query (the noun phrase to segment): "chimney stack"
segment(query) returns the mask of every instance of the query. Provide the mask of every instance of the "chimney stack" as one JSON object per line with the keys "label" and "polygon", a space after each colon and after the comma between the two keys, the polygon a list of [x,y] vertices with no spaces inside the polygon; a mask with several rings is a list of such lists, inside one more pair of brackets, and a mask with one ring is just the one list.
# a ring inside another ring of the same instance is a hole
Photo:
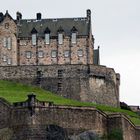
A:
{"label": "chimney stack", "polygon": [[37,18],[36,16],[37,20],[41,20],[41,13],[37,13]]}
{"label": "chimney stack", "polygon": [[91,18],[91,10],[89,9],[87,9],[87,18],[90,22]]}
{"label": "chimney stack", "polygon": [[18,21],[22,19],[22,14],[19,12],[16,13],[17,19]]}

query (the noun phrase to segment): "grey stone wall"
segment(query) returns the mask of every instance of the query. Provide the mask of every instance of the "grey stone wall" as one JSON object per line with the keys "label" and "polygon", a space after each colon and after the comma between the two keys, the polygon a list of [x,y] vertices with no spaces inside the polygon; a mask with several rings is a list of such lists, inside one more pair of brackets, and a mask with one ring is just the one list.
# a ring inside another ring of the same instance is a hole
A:
{"label": "grey stone wall", "polygon": [[[0,127],[0,137],[3,140],[39,140],[44,140],[50,137],[54,137],[54,133],[58,138],[61,138],[57,140],[63,140],[62,137],[64,136],[67,138],[73,136],[79,135],[84,132],[93,132],[100,137],[108,134],[114,129],[119,129],[122,131],[123,139],[126,140],[139,140],[140,136],[140,129],[133,124],[127,117],[121,114],[116,114],[108,115],[92,107],[83,107],[61,106],[57,106],[50,102],[41,102],[36,99],[34,95],[30,95],[27,101],[23,102],[15,103],[11,107],[5,100],[1,99],[0,102],[1,106],[0,107],[1,112],[0,113],[0,122],[3,122],[3,126],[4,127]],[[9,114],[5,115],[5,108],[9,108],[8,109]],[[3,121],[3,118],[8,118],[4,122]]]}
{"label": "grey stone wall", "polygon": [[10,80],[20,82],[27,83],[25,84],[37,85],[47,90],[49,90],[59,95],[69,98],[87,102],[94,102],[99,104],[103,104],[113,106],[119,106],[119,81],[118,77],[113,69],[105,67],[106,66],[85,65],[55,65],[51,66],[47,65],[49,66],[24,66],[0,67],[0,79]]}

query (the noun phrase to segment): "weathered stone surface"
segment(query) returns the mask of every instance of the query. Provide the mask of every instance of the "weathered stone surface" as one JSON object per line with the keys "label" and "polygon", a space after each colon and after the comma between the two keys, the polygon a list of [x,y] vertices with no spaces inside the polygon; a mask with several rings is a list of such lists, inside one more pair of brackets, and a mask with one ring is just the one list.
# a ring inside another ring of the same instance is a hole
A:
{"label": "weathered stone surface", "polygon": [[[4,138],[1,140],[20,140],[35,140],[47,140],[45,139],[52,140],[52,139],[67,140],[69,136],[69,138],[84,140],[83,139],[89,140],[93,137],[106,135],[110,133],[113,129],[117,129],[122,130],[124,140],[139,140],[140,136],[140,128],[135,126],[126,116],[120,114],[116,114],[108,115],[92,107],[83,107],[61,106],[57,106],[53,104],[48,102],[39,102],[35,97],[31,95],[27,101],[23,102],[16,103],[12,106],[8,105],[6,101],[1,99],[0,102],[1,103],[0,110],[1,110],[0,115],[0,122],[2,122],[4,117],[6,119],[1,126],[0,124],[0,138]],[[8,109],[9,114],[5,115],[5,108],[9,108]]]}
{"label": "weathered stone surface", "polygon": [[[84,65],[57,65],[51,66],[47,65],[49,66],[20,66],[4,67],[0,67],[0,79],[10,80],[24,83],[32,85],[37,85],[47,90],[49,90],[57,94],[65,97],[82,101],[94,102],[100,104],[104,104],[117,107],[118,105],[119,107],[119,80],[114,70],[110,68],[104,67],[106,66]],[[62,71],[61,75],[59,75],[59,71]],[[59,82],[61,85],[61,87],[59,87]],[[61,88],[61,90],[58,89]]]}
{"label": "weathered stone surface", "polygon": [[95,132],[91,131],[87,131],[85,132],[84,132],[76,136],[72,136],[71,135],[70,140],[99,140],[99,138],[97,134]]}

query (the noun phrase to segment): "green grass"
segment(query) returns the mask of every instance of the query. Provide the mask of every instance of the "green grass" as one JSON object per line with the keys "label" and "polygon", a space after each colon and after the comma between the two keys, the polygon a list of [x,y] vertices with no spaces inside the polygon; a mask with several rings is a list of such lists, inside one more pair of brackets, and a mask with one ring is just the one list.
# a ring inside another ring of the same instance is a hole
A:
{"label": "green grass", "polygon": [[7,81],[0,80],[0,97],[2,97],[6,99],[6,100],[12,104],[13,102],[17,102],[24,101],[27,99],[27,95],[31,93],[35,93],[37,97],[38,100],[43,101],[51,101],[55,103],[53,104],[62,105],[80,106],[86,106],[93,107],[93,106],[100,110],[101,110],[107,113],[115,113],[117,112],[122,113],[130,117],[130,118],[135,124],[140,125],[140,116],[135,113],[131,111],[121,109],[103,105],[98,105],[93,103],[85,102],[81,102],[64,98],[48,91],[42,89],[38,87],[25,85],[18,83]]}

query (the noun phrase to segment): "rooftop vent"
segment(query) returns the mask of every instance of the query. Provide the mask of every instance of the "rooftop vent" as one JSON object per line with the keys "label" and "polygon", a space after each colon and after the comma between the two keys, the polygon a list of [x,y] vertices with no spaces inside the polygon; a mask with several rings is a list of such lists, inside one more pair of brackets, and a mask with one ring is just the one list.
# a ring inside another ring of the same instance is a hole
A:
{"label": "rooftop vent", "polygon": [[37,13],[37,18],[36,16],[37,20],[41,20],[41,13]]}

